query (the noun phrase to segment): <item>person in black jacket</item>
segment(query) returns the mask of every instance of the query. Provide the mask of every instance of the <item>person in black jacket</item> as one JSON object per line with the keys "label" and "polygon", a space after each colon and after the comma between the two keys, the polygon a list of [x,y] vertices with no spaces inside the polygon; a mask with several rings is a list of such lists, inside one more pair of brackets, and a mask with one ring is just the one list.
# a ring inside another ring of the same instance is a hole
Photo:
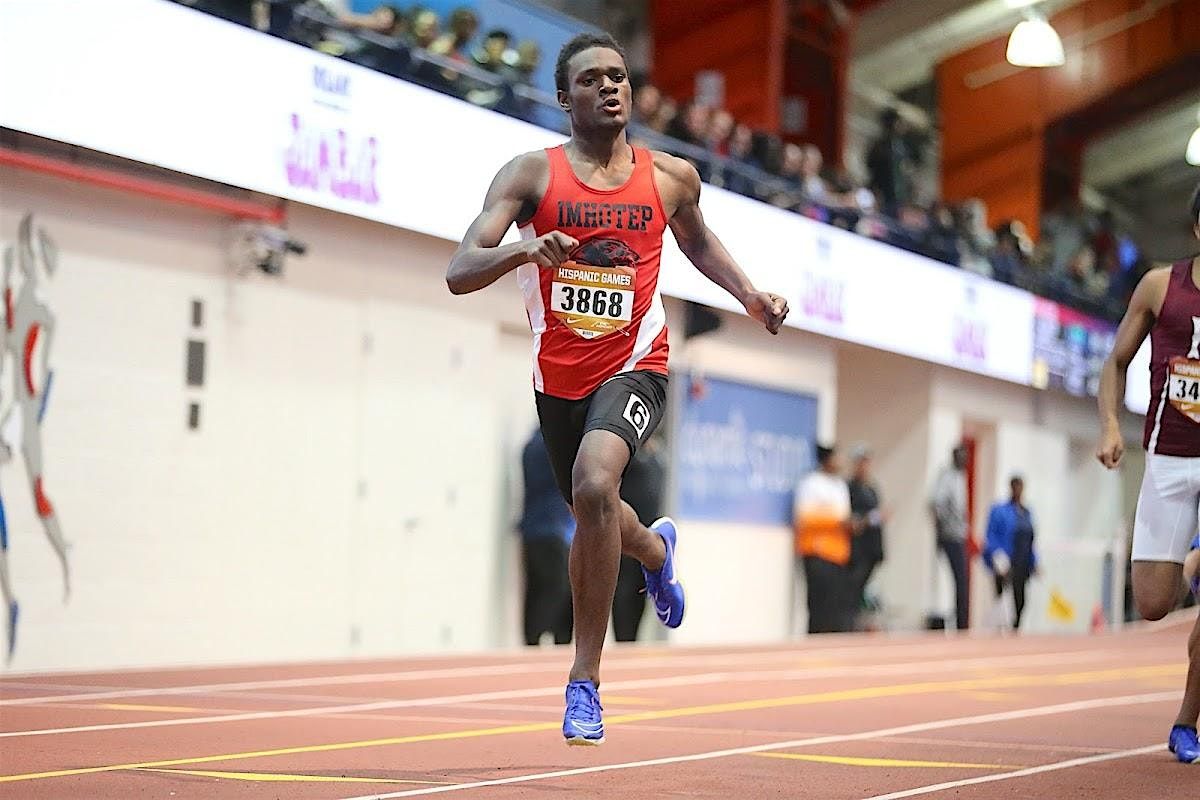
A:
{"label": "person in black jacket", "polygon": [[871,473],[871,452],[865,445],[857,445],[852,452],[853,473],[849,485],[852,518],[855,534],[852,540],[850,567],[853,594],[856,611],[862,609],[865,604],[865,589],[874,571],[884,559],[883,528],[887,513],[881,507],[881,500],[878,488]]}
{"label": "person in black jacket", "polygon": [[575,524],[571,512],[557,488],[541,431],[536,429],[521,453],[524,482],[524,500],[522,514],[518,527],[522,537],[525,582],[524,603],[524,637],[526,645],[537,646],[544,632],[551,632],[557,645],[571,642],[573,630],[571,592],[568,576],[568,555]]}

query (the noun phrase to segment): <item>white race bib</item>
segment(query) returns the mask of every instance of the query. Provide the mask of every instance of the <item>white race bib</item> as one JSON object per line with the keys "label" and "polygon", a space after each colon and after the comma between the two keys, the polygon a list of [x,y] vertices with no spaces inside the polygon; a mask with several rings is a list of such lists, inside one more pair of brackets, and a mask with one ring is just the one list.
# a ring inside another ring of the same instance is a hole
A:
{"label": "white race bib", "polygon": [[635,291],[636,270],[627,266],[596,267],[568,261],[556,268],[551,286],[551,312],[578,336],[587,339],[596,339],[626,328],[631,323]]}

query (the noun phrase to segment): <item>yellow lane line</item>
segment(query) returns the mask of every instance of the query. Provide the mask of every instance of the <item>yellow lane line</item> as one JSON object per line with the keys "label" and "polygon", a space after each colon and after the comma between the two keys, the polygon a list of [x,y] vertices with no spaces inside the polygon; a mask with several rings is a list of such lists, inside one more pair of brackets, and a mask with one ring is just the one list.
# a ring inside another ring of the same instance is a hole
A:
{"label": "yellow lane line", "polygon": [[447,782],[435,781],[379,778],[336,776],[323,776],[265,773],[172,769],[142,768],[137,771],[184,775],[256,782],[308,782],[353,783],[404,784],[433,785],[453,785]]}

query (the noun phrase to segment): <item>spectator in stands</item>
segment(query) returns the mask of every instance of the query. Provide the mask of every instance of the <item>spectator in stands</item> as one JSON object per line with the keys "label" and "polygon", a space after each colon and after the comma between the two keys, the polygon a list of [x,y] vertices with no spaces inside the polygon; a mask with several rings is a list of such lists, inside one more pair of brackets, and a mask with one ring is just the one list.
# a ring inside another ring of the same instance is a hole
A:
{"label": "spectator in stands", "polygon": [[967,270],[986,277],[991,277],[993,269],[988,257],[996,247],[995,237],[987,225],[987,210],[982,200],[972,199],[963,203],[953,210],[960,246],[961,259],[960,266]]}
{"label": "spectator in stands", "polygon": [[652,121],[648,127],[657,132],[662,134],[666,134],[668,130],[672,128],[678,115],[678,105],[671,97],[663,97]]}
{"label": "spectator in stands", "polygon": [[924,252],[926,240],[930,226],[928,214],[920,207],[911,203],[906,203],[900,207],[896,220],[897,224],[893,226],[887,240],[891,244],[911,252],[920,253]]}
{"label": "spectator in stands", "polygon": [[943,203],[937,203],[931,213],[929,226],[926,232],[922,252],[929,257],[947,264],[958,266],[960,262],[960,245],[958,233],[953,216],[948,206]]}
{"label": "spectator in stands", "polygon": [[803,568],[807,587],[808,633],[840,632],[850,630],[853,622],[853,594],[848,566],[850,560],[852,523],[849,489],[846,481],[841,475],[841,465],[834,447],[817,446],[818,468],[804,477],[795,494],[794,518],[796,555]]}
{"label": "spectator in stands", "polygon": [[[728,157],[739,164],[749,169],[762,169],[754,153],[754,133],[750,127],[743,124],[737,124],[734,129],[729,139],[728,150]],[[733,169],[728,169],[722,178],[725,188],[742,195],[753,196],[757,194],[754,180],[747,173]]]}
{"label": "spectator in stands", "polygon": [[474,37],[478,29],[479,22],[474,10],[464,6],[455,9],[450,16],[448,24],[448,31],[430,45],[429,50],[435,54],[442,55],[452,60],[462,62],[468,61],[467,46]]}
{"label": "spectator in stands", "polygon": [[797,191],[801,190],[804,174],[804,149],[800,145],[790,142],[783,145],[782,158],[779,173],[789,185]]}
{"label": "spectator in stands", "polygon": [[719,109],[711,114],[704,137],[704,144],[709,151],[720,156],[726,156],[729,151],[729,139],[736,123],[732,115],[727,110]]}
{"label": "spectator in stands", "polygon": [[412,11],[411,32],[412,43],[417,47],[428,50],[438,40],[440,33],[440,23],[437,13],[427,8],[417,7]]}
{"label": "spectator in stands", "polygon": [[1066,272],[1070,263],[1076,256],[1080,250],[1090,239],[1086,217],[1081,203],[1074,197],[1063,203],[1056,209],[1042,215],[1040,222],[1042,241],[1046,242],[1049,248],[1049,266],[1051,274],[1060,275]]}
{"label": "spectator in stands", "polygon": [[875,194],[884,212],[888,214],[895,214],[898,207],[909,202],[913,196],[913,179],[914,160],[907,137],[907,125],[898,112],[891,107],[883,111],[880,117],[881,136],[872,144],[866,159],[870,178],[870,187]]}
{"label": "spectator in stands", "polygon": [[634,121],[642,125],[651,126],[662,104],[663,98],[661,91],[654,84],[646,83],[637,89],[634,96],[633,115]]}
{"label": "spectator in stands", "polygon": [[482,45],[473,55],[474,62],[482,70],[514,79],[517,77],[513,74],[506,58],[511,42],[511,35],[503,29],[493,29],[486,34]]}
{"label": "spectator in stands", "polygon": [[533,76],[540,64],[541,56],[540,46],[533,40],[522,40],[517,47],[514,68],[520,82],[529,85],[534,84]]}
{"label": "spectator in stands", "polygon": [[821,176],[821,170],[823,163],[823,157],[819,148],[812,144],[806,144],[801,149],[801,154],[799,166],[800,172],[799,176],[801,196],[809,202],[830,205],[830,193],[825,181]]}
{"label": "spectator in stands", "polygon": [[1083,245],[1077,249],[1067,264],[1065,274],[1056,277],[1051,285],[1054,292],[1067,301],[1074,300],[1096,300],[1104,296],[1108,290],[1108,276],[1095,270],[1095,255],[1090,245]]}
{"label": "spectator in stands", "polygon": [[692,100],[684,109],[682,113],[677,115],[667,130],[667,134],[680,141],[698,147],[704,147],[709,124],[710,110],[707,106]]}
{"label": "spectator in stands", "polygon": [[781,178],[780,186],[774,189],[768,200],[771,204],[781,208],[788,208],[800,211],[804,210],[805,204],[801,202],[801,196],[803,177],[804,151],[800,144],[779,142],[777,168],[770,170]]}
{"label": "spectator in stands", "polygon": [[388,36],[399,37],[406,33],[409,21],[407,15],[394,5],[386,4],[381,4],[369,13],[365,14],[359,14],[347,12],[338,12],[337,17],[340,23],[351,30],[364,30]]}
{"label": "spectator in stands", "polygon": [[991,255],[991,263],[992,273],[996,280],[1018,286],[1020,281],[1026,274],[1028,266],[1028,249],[1030,244],[1022,223],[1017,219],[1000,224],[995,233],[995,247]]}

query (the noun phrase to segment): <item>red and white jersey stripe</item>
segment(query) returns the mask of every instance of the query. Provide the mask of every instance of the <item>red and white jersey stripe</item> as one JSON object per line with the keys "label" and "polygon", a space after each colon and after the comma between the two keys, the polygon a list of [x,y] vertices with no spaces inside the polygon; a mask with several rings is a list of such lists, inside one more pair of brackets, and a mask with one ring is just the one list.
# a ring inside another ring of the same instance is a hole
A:
{"label": "red and white jersey stripe", "polygon": [[581,243],[571,254],[571,260],[582,267],[633,268],[632,309],[626,326],[595,338],[583,338],[553,312],[552,298],[555,271],[526,263],[517,272],[533,336],[533,385],[540,392],[567,400],[586,397],[613,375],[632,370],[646,370],[666,374],[668,354],[666,315],[658,284],[663,235],[668,224],[655,181],[652,154],[644,148],[634,148],[634,171],[624,186],[609,190],[591,188],[578,179],[561,146],[547,150],[551,170],[548,188],[533,217],[521,230],[523,238],[534,238],[558,229]]}

